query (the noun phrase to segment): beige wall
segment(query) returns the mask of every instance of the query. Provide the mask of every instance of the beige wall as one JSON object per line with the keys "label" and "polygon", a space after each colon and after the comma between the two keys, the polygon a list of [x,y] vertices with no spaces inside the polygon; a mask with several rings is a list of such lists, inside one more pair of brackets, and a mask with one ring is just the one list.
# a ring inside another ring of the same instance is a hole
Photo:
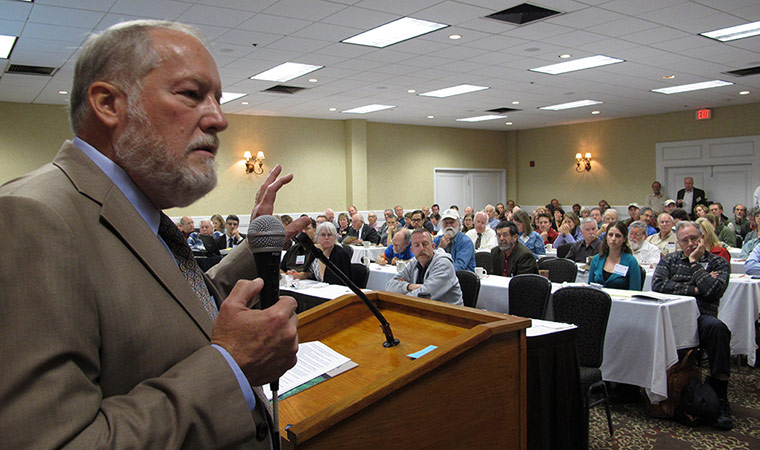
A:
{"label": "beige wall", "polygon": [[[547,204],[554,196],[567,206],[577,201],[584,205],[595,204],[602,198],[615,205],[626,205],[632,201],[643,202],[651,190],[650,186],[656,175],[655,146],[657,142],[664,142],[760,134],[760,103],[746,105],[714,108],[712,119],[697,121],[693,110],[680,112],[519,131],[516,140],[518,150],[517,167],[517,184],[519,203],[527,205]],[[575,153],[592,153],[592,171],[580,174],[575,171]],[[529,167],[530,161],[535,161],[535,167]],[[672,197],[676,192],[666,192]]]}
{"label": "beige wall", "polygon": [[[230,127],[221,135],[222,145],[218,157],[220,184],[211,194],[190,207],[168,211],[169,215],[247,212],[252,204],[255,192],[266,175],[245,175],[241,156],[245,150],[266,153],[265,171],[278,162],[297,176],[278,196],[277,212],[314,211],[330,207],[341,211],[354,202],[361,209],[380,209],[400,203],[409,208],[431,203],[433,199],[433,168],[446,167],[507,169],[507,195],[526,205],[543,204],[556,195],[564,205],[576,201],[588,205],[604,198],[614,205],[643,200],[655,175],[655,144],[659,142],[760,134],[760,104],[715,108],[712,120],[696,122],[692,111],[529,130],[505,132],[348,121],[229,115]],[[0,183],[37,168],[51,159],[64,139],[71,137],[65,107],[0,102]],[[581,174],[575,173],[574,154],[587,151],[593,154],[593,171]],[[366,182],[366,193],[358,188]],[[536,162],[535,168],[528,167],[531,160]]]}

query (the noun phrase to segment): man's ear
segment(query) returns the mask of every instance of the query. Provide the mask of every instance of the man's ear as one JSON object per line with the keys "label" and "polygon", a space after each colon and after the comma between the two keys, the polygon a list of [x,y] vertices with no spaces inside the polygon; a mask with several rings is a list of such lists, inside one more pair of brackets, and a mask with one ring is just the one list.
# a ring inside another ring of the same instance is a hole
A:
{"label": "man's ear", "polygon": [[108,128],[115,128],[122,122],[126,116],[127,110],[127,99],[123,91],[112,84],[104,81],[98,81],[91,84],[88,90],[88,101],[95,116],[101,122]]}

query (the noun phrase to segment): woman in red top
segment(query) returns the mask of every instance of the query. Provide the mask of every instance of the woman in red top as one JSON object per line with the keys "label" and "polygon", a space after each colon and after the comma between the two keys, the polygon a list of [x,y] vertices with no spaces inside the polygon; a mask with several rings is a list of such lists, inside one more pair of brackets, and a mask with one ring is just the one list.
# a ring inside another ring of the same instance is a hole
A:
{"label": "woman in red top", "polygon": [[703,233],[705,241],[705,248],[709,250],[712,253],[722,257],[730,264],[730,255],[726,248],[723,247],[720,243],[712,225],[706,217],[699,217],[696,221],[703,229],[704,233]]}

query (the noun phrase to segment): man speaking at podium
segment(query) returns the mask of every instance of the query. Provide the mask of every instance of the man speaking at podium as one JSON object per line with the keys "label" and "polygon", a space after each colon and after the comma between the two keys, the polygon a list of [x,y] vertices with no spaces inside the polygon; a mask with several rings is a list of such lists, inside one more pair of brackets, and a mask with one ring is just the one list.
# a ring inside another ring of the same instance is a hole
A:
{"label": "man speaking at podium", "polygon": [[[297,342],[295,300],[283,297],[271,308],[256,311],[246,307],[264,285],[257,277],[249,245],[240,245],[207,275],[198,269],[180,232],[161,209],[189,205],[213,189],[216,182],[214,159],[218,146],[217,134],[228,126],[219,105],[221,86],[216,65],[197,29],[172,22],[140,21],[116,25],[87,41],[78,56],[70,105],[70,119],[76,138],[63,144],[53,162],[0,188],[0,213],[7,218],[0,251],[0,336],[3,380],[0,387],[0,440],[6,448],[271,448],[271,430],[266,401],[257,386],[272,382],[294,365]],[[276,165],[260,189],[251,217],[272,213],[276,191],[293,177],[277,178],[281,169]],[[306,224],[301,219],[288,228],[289,235]]]}

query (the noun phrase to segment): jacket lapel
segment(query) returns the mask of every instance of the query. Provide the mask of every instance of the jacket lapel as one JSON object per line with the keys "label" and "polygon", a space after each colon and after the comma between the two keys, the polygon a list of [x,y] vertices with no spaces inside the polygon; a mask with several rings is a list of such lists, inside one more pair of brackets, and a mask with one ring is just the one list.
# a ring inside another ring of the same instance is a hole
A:
{"label": "jacket lapel", "polygon": [[[136,257],[193,319],[202,331],[210,338],[213,323],[190,286],[172,258],[159,239],[151,230],[126,197],[92,161],[71,143],[67,141],[59,152],[54,161],[69,177],[79,192],[101,205],[101,222],[112,232],[133,252]],[[218,298],[218,293],[207,279],[211,294]]]}

